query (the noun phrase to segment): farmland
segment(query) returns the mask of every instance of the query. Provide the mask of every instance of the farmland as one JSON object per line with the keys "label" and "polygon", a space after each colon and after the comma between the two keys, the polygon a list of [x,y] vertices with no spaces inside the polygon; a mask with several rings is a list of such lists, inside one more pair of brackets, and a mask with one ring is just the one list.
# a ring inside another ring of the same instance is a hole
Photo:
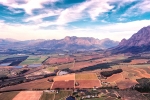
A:
{"label": "farmland", "polygon": [[45,61],[44,64],[48,65],[51,64],[60,64],[69,63],[74,61],[74,58],[72,57],[57,57],[59,58],[55,57],[57,58],[50,58]]}
{"label": "farmland", "polygon": [[20,92],[5,92],[0,95],[0,100],[11,100]]}
{"label": "farmland", "polygon": [[76,81],[79,85],[75,87],[78,88],[82,88],[80,89],[84,88],[88,88],[101,87],[101,84],[99,80],[76,80]]}
{"label": "farmland", "polygon": [[58,76],[54,77],[54,79],[52,80],[56,81],[69,80],[75,80],[75,74],[68,74],[66,75]]}
{"label": "farmland", "polygon": [[32,55],[30,56],[24,61],[19,65],[29,65],[36,64],[40,64],[49,57],[47,56],[42,55],[38,56],[34,56]]}
{"label": "farmland", "polygon": [[4,91],[15,90],[19,90],[23,89],[27,90],[31,90],[34,89],[32,90],[37,89],[47,89],[51,87],[52,84],[53,83],[46,80],[51,79],[54,77],[49,77],[47,78],[41,79],[29,82],[23,83],[16,85],[11,86],[2,88],[1,90],[0,88],[0,91]]}
{"label": "farmland", "polygon": [[41,91],[22,91],[16,95],[12,100],[39,100],[43,92]]}
{"label": "farmland", "polygon": [[55,98],[55,94],[46,92],[43,92],[42,96],[41,96],[40,100],[53,100]]}
{"label": "farmland", "polygon": [[[18,66],[20,63],[28,58],[28,56],[18,56],[20,57],[15,57],[7,58],[3,60],[0,61],[1,66],[2,65],[5,65],[6,63],[6,66],[14,66]],[[8,64],[9,65],[7,65],[7,64]]]}
{"label": "farmland", "polygon": [[[25,67],[24,68],[30,70],[22,74],[21,74],[16,77],[22,77],[27,79],[31,77],[32,78],[36,77],[36,75],[46,75],[50,74],[53,72],[55,76],[48,77],[48,75],[47,78],[41,77],[44,79],[39,79],[28,81],[24,81],[21,83],[16,84],[10,86],[2,87],[0,90],[1,92],[5,92],[0,95],[0,100],[1,100],[1,96],[6,95],[5,93],[8,93],[5,91],[16,91],[21,90],[23,91],[18,94],[16,92],[16,96],[8,94],[7,95],[10,95],[10,98],[14,98],[14,100],[18,100],[23,98],[20,97],[23,95],[27,95],[24,97],[28,100],[40,99],[41,100],[65,100],[65,98],[71,95],[72,95],[73,91],[77,91],[78,96],[74,93],[78,98],[80,98],[85,95],[96,95],[99,93],[98,97],[96,96],[96,98],[91,98],[90,100],[112,99],[113,100],[117,98],[115,93],[111,94],[110,94],[109,89],[114,88],[113,92],[117,88],[125,90],[134,86],[138,84],[137,79],[146,78],[150,78],[150,64],[148,63],[143,63],[150,60],[146,59],[142,60],[140,64],[137,63],[139,59],[131,60],[131,62],[136,62],[136,64],[130,63],[124,63],[123,64],[124,60],[128,60],[127,56],[119,55],[108,56],[104,57],[103,55],[84,54],[80,54],[76,55],[68,55],[58,56],[60,55],[51,56],[49,59],[48,56],[40,55],[30,55],[27,59],[23,61],[20,65],[28,65],[37,64],[41,65],[42,63],[44,64],[40,67],[35,68]],[[10,72],[13,71],[13,73],[22,70],[23,68],[19,69],[16,69],[10,66],[6,67],[5,68],[5,69],[1,67],[1,72],[3,75],[7,75],[12,77]],[[107,89],[106,94],[110,95],[110,96],[103,97],[104,94],[99,94],[101,93],[97,92],[102,90],[102,88],[106,88]],[[58,73],[62,71],[65,71],[69,73],[65,75],[60,75],[60,77]],[[105,75],[100,73],[102,72],[106,73],[105,72],[109,73],[109,75]],[[120,70],[122,70],[117,73],[112,73],[116,71]],[[34,93],[30,93],[25,91],[31,91]],[[53,92],[51,91],[56,91],[59,93]],[[32,99],[28,97],[32,97],[34,99]],[[37,92],[40,90],[40,93]],[[94,92],[90,92],[93,91],[94,89]],[[87,91],[89,92],[84,92]],[[38,95],[40,96],[35,96]]]}
{"label": "farmland", "polygon": [[72,93],[72,91],[61,91],[57,94],[55,94],[55,99],[53,100],[66,100],[66,97],[70,96]]}
{"label": "farmland", "polygon": [[65,81],[57,81],[53,82],[51,89],[55,89],[59,88],[63,89],[61,88],[68,89],[73,89],[74,87],[74,80],[69,80]]}
{"label": "farmland", "polygon": [[98,79],[95,73],[81,73],[79,74],[75,74],[75,79],[78,80],[98,80]]}

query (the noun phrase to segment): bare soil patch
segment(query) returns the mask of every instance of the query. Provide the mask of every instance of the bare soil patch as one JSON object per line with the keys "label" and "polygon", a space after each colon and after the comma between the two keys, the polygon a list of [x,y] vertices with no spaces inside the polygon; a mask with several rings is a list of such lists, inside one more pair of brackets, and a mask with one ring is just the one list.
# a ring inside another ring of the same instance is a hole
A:
{"label": "bare soil patch", "polygon": [[78,80],[98,80],[96,73],[82,73],[78,74],[75,74],[75,79]]}
{"label": "bare soil patch", "polygon": [[22,91],[14,97],[13,100],[39,100],[40,98],[43,93],[42,91]]}
{"label": "bare soil patch", "polygon": [[117,87],[118,85],[119,89],[124,89],[129,88],[137,84],[138,82],[134,80],[127,79],[125,80],[124,80],[117,82]]}
{"label": "bare soil patch", "polygon": [[74,86],[74,80],[70,80],[66,81],[55,81],[53,84],[51,89],[55,89],[59,88],[64,89],[69,89],[67,88],[71,89],[72,88],[73,90]]}
{"label": "bare soil patch", "polygon": [[60,81],[71,80],[75,80],[75,74],[66,74],[68,75],[57,76],[52,79],[55,81]]}
{"label": "bare soil patch", "polygon": [[99,80],[77,80],[76,82],[80,85],[75,87],[76,88],[90,88],[97,87],[101,87],[101,84]]}

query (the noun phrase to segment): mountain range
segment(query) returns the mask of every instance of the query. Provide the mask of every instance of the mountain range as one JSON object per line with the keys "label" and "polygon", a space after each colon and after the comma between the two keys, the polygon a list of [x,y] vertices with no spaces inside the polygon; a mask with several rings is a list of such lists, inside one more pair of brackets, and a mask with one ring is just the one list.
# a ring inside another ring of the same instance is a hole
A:
{"label": "mountain range", "polygon": [[128,52],[132,53],[136,54],[134,53],[139,53],[143,52],[150,51],[150,26],[146,26],[148,27],[144,27],[141,29],[136,33],[131,36],[131,38],[127,39],[129,40],[123,39],[119,44],[119,45],[109,50],[113,51],[111,52],[113,53],[128,53]]}
{"label": "mountain range", "polygon": [[70,37],[68,36],[63,39],[57,40],[56,39],[50,40],[43,40],[45,39],[31,40],[21,41],[10,39],[0,39],[0,48],[7,49],[20,49],[18,48],[24,49],[28,48],[33,49],[39,48],[44,49],[42,48],[54,49],[71,50],[88,49],[107,49],[118,45],[119,43],[119,42],[108,39],[108,38],[100,40],[98,39],[87,37],[74,37],[76,36]]}

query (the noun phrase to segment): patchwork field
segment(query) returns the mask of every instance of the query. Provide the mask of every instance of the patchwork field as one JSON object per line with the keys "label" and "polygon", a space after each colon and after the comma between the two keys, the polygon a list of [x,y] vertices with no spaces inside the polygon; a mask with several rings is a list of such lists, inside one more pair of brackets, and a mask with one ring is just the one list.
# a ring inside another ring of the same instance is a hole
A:
{"label": "patchwork field", "polygon": [[30,56],[24,61],[19,65],[27,65],[36,64],[40,64],[49,57],[47,56],[41,56],[43,55],[39,56],[32,56],[34,55]]}
{"label": "patchwork field", "polygon": [[72,88],[73,90],[74,86],[74,80],[70,80],[66,81],[57,81],[53,82],[51,89],[63,88],[67,89],[67,88],[71,89]]}
{"label": "patchwork field", "polygon": [[[17,92],[5,92],[0,95],[0,100],[11,100],[20,92],[15,91]],[[21,99],[20,98],[20,100],[21,100]]]}
{"label": "patchwork field", "polygon": [[42,91],[22,91],[16,95],[12,100],[39,100],[43,93]]}
{"label": "patchwork field", "polygon": [[94,73],[81,73],[79,74],[75,74],[75,79],[78,80],[98,80],[97,75]]}
{"label": "patchwork field", "polygon": [[97,87],[101,87],[101,84],[99,80],[79,80],[75,81],[80,85],[75,87],[77,88],[90,88]]}
{"label": "patchwork field", "polygon": [[75,80],[75,74],[66,74],[68,75],[57,76],[52,79],[55,81],[60,81],[71,80]]}
{"label": "patchwork field", "polygon": [[41,79],[29,82],[23,83],[20,84],[7,87],[1,88],[0,91],[14,90],[27,89],[25,90],[39,89],[47,89],[51,87],[52,84],[53,83],[46,80],[51,79],[54,77],[49,77],[47,78]]}

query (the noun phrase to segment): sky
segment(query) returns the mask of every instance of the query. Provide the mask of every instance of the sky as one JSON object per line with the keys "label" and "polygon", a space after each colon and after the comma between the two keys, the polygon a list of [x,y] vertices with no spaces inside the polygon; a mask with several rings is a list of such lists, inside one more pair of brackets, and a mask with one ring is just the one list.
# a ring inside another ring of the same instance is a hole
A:
{"label": "sky", "polygon": [[100,39],[109,38],[116,41],[120,41],[124,38],[128,39],[129,38],[140,29],[143,27],[150,25],[150,0],[0,0],[0,38],[11,38],[19,40],[43,39],[61,39],[67,36],[88,37],[92,37]]}

